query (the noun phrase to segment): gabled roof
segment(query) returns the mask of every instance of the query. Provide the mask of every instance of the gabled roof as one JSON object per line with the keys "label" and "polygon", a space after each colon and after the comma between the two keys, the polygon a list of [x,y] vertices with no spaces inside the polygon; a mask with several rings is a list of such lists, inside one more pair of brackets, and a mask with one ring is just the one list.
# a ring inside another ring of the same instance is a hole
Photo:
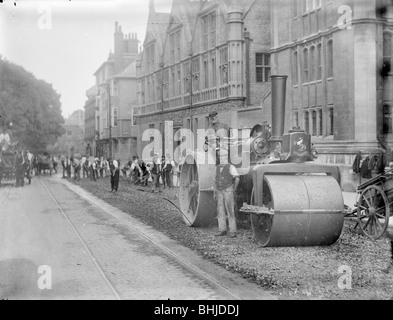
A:
{"label": "gabled roof", "polygon": [[170,13],[164,13],[150,12],[147,25],[146,36],[144,41],[144,45],[152,40],[157,40],[157,44],[156,48],[161,56],[163,52],[163,43],[165,39],[167,29],[169,24],[170,18]]}

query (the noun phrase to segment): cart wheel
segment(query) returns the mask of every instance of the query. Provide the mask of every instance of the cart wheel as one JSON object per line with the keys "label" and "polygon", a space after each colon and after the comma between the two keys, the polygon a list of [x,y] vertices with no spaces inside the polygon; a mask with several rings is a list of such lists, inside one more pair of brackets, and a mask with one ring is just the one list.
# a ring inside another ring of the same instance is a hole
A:
{"label": "cart wheel", "polygon": [[372,240],[376,240],[380,238],[385,232],[388,226],[390,213],[389,203],[386,195],[380,186],[372,185],[363,190],[359,198],[357,205],[357,216],[359,225],[362,233],[368,237]]}

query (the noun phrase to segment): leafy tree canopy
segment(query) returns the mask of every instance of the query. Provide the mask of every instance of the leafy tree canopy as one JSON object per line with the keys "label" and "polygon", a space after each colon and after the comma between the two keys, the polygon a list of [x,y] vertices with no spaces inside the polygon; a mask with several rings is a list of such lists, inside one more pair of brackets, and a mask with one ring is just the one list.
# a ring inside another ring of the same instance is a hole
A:
{"label": "leafy tree canopy", "polygon": [[21,67],[4,59],[0,55],[0,128],[5,128],[10,132],[12,139],[18,141],[18,146],[29,149],[33,151],[42,151],[49,145],[53,143],[66,132],[61,125],[65,122],[61,114],[61,110],[60,95],[55,91],[51,85],[42,80],[38,80],[33,74]]}

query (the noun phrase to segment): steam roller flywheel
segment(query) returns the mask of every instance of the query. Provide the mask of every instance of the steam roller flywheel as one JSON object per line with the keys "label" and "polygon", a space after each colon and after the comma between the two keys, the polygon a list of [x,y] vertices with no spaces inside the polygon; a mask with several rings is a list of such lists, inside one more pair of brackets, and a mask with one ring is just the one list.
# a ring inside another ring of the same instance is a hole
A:
{"label": "steam roller flywheel", "polygon": [[265,207],[272,209],[270,213],[257,214],[253,212],[251,219],[254,237],[266,247],[291,246],[317,246],[330,245],[336,242],[342,231],[344,220],[344,203],[341,188],[333,177],[325,175],[265,175],[263,186],[263,202]]}
{"label": "steam roller flywheel", "polygon": [[179,192],[180,208],[183,214],[183,219],[188,226],[195,227],[202,227],[207,226],[214,222],[216,215],[216,203],[213,197],[214,194],[212,188],[214,186],[215,166],[215,160],[209,159],[208,161],[208,153],[200,152],[202,153],[191,153],[186,156],[181,172],[180,181],[180,188]]}

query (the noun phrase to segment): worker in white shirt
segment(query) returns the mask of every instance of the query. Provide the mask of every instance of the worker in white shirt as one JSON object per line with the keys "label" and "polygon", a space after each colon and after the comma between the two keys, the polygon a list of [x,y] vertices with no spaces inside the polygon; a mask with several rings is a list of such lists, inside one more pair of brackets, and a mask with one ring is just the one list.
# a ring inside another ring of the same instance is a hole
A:
{"label": "worker in white shirt", "polygon": [[7,131],[4,129],[0,134],[0,146],[2,150],[7,150],[7,149],[10,144],[10,137]]}
{"label": "worker in white shirt", "polygon": [[112,158],[109,162],[110,169],[111,175],[111,189],[112,193],[113,191],[117,192],[118,191],[119,179],[120,176],[119,163],[117,160],[112,160]]}

